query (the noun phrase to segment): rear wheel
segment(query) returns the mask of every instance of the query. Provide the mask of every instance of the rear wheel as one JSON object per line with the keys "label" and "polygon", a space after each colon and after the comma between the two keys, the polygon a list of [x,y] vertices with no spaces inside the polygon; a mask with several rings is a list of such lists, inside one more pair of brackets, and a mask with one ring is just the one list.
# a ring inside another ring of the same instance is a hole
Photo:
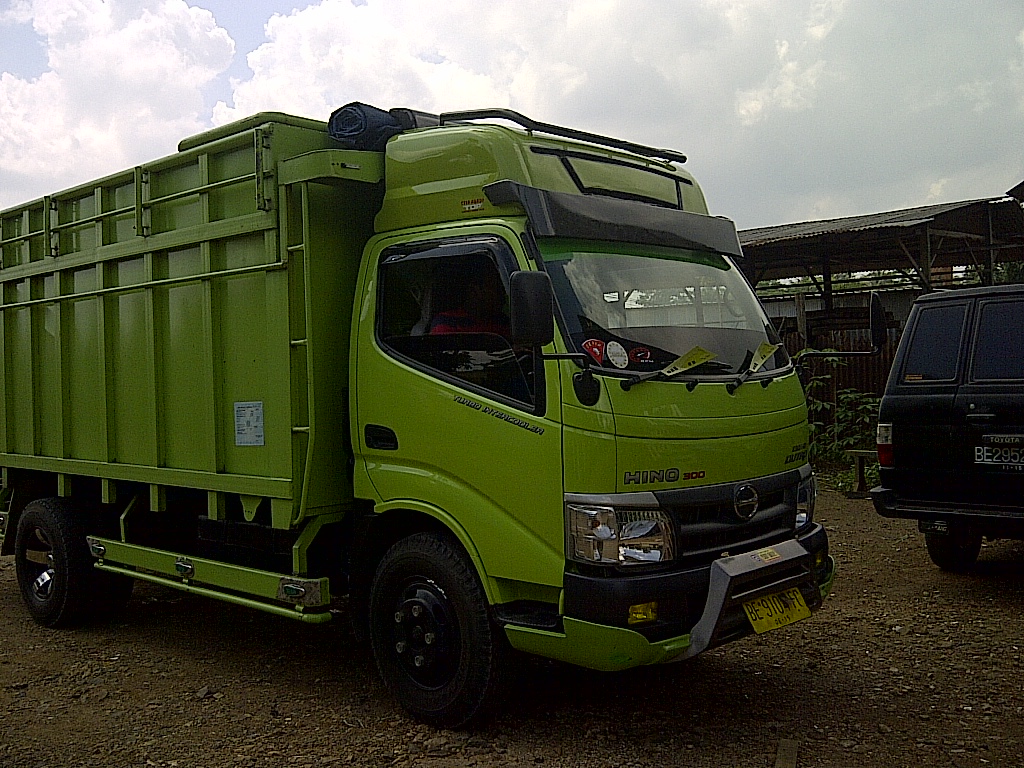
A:
{"label": "rear wheel", "polygon": [[17,577],[24,601],[34,620],[41,625],[54,628],[72,626],[88,616],[109,615],[123,609],[131,595],[133,581],[128,578],[100,572],[93,567],[93,559],[89,553],[83,523],[69,502],[60,498],[49,498],[30,502],[20,514],[15,541],[15,561]]}
{"label": "rear wheel", "polygon": [[951,526],[949,532],[945,534],[926,533],[925,538],[927,549],[932,562],[944,571],[961,573],[969,570],[977,560],[980,551],[982,540],[981,534],[960,528]]}
{"label": "rear wheel", "polygon": [[504,681],[507,650],[502,630],[491,621],[486,598],[472,565],[459,546],[447,536],[434,533],[420,533],[399,541],[387,552],[377,569],[370,596],[370,638],[378,667],[389,690],[413,717],[438,727],[459,728],[485,716],[500,697]]}

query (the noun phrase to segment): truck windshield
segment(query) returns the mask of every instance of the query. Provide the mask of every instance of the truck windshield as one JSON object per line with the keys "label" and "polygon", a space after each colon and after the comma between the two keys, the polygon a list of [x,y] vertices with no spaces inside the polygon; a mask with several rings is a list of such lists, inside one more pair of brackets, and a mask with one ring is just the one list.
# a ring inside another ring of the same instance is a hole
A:
{"label": "truck windshield", "polygon": [[[780,343],[775,331],[736,265],[726,256],[705,251],[589,241],[545,239],[539,243],[572,344],[606,369],[638,373],[660,370],[686,356],[686,376],[735,376],[752,368],[763,372],[788,367],[789,357]],[[771,350],[764,360],[764,349]]]}

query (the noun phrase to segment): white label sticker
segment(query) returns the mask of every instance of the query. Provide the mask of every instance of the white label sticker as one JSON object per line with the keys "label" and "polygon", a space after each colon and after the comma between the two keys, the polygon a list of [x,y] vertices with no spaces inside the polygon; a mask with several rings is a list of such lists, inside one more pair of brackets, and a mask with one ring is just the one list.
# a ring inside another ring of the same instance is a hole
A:
{"label": "white label sticker", "polygon": [[629,365],[629,357],[624,347],[619,342],[613,341],[608,343],[605,349],[605,353],[609,361],[617,368],[624,369]]}
{"label": "white label sticker", "polygon": [[264,425],[263,404],[262,400],[252,402],[234,402],[235,428],[235,446],[264,446]]}

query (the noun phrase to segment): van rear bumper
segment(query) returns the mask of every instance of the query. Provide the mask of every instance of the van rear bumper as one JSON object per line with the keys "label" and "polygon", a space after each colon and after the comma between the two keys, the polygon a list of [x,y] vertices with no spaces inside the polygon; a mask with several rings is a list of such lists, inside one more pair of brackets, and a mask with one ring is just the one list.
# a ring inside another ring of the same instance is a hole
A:
{"label": "van rear bumper", "polygon": [[895,489],[879,486],[870,490],[870,495],[877,514],[887,518],[968,522],[986,535],[1024,537],[1024,507],[1009,507],[966,503],[962,500],[952,501],[943,501],[923,499],[910,499],[901,497]]}

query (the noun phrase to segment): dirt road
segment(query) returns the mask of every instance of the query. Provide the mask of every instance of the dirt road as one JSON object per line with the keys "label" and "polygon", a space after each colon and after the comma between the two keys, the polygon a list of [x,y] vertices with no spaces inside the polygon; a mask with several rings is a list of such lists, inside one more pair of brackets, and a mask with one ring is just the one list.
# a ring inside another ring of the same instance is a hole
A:
{"label": "dirt road", "polygon": [[998,542],[985,545],[975,574],[951,576],[931,566],[913,522],[881,520],[867,502],[824,493],[817,518],[826,524],[840,569],[833,595],[818,614],[797,625],[707,653],[691,662],[609,676],[541,662],[527,664],[504,714],[477,733],[439,732],[411,722],[383,691],[367,649],[355,643],[342,622],[314,628],[141,584],[123,620],[113,625],[51,632],[32,624],[21,604],[11,558],[0,558],[0,767],[59,768],[66,766],[392,766],[768,766],[1018,766],[1024,763],[1024,626],[1024,543]]}

